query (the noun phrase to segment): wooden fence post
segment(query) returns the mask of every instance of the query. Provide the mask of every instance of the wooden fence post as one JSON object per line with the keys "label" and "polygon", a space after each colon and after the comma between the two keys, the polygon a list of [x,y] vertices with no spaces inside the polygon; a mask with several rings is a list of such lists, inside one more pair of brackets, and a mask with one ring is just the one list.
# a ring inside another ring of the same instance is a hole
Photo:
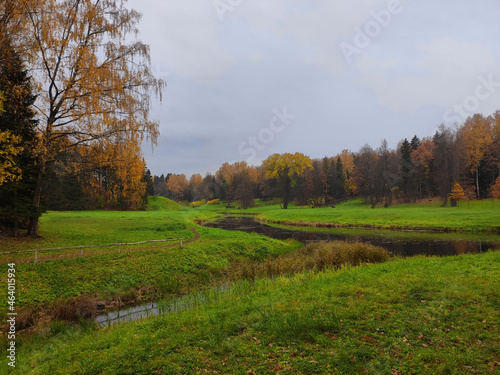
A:
{"label": "wooden fence post", "polygon": [[154,241],[151,241],[151,249],[154,250]]}
{"label": "wooden fence post", "polygon": [[35,251],[35,258],[34,262],[36,265],[37,261],[37,248]]}
{"label": "wooden fence post", "polygon": [[83,257],[83,245],[80,249],[80,257]]}
{"label": "wooden fence post", "polygon": [[121,243],[119,243],[118,246],[118,254],[120,254]]}
{"label": "wooden fence post", "polygon": [[180,242],[180,247],[184,246],[183,245],[183,240],[181,237]]}

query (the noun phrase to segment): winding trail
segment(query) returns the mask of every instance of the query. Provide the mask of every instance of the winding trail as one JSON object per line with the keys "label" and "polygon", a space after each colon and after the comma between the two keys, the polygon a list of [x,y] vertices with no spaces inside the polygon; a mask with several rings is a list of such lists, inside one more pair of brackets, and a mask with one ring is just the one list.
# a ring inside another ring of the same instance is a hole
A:
{"label": "winding trail", "polygon": [[191,239],[184,242],[185,243],[190,243],[195,241],[199,239],[200,238],[200,234],[194,229],[196,228],[190,228],[191,233],[193,233],[194,237]]}

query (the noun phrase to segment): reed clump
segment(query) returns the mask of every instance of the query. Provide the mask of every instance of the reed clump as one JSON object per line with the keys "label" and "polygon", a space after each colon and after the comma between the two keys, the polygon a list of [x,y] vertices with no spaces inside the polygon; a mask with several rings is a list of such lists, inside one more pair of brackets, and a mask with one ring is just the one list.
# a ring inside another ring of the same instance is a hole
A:
{"label": "reed clump", "polygon": [[84,319],[88,319],[92,317],[95,313],[97,301],[91,297],[79,297],[66,301],[62,301],[54,305],[53,310],[53,314],[54,318],[61,321],[74,322],[78,322]]}
{"label": "reed clump", "polygon": [[305,271],[315,270],[320,271],[326,268],[338,268],[344,265],[350,265],[355,266],[363,264],[380,263],[387,261],[390,257],[390,253],[386,249],[366,243],[357,242],[351,243],[340,241],[335,241],[331,242],[321,242],[309,243],[298,250],[287,254],[274,257],[269,257],[263,261],[256,261],[250,260],[229,263],[229,274],[235,279],[253,279],[263,277],[273,277],[283,275],[289,275]]}

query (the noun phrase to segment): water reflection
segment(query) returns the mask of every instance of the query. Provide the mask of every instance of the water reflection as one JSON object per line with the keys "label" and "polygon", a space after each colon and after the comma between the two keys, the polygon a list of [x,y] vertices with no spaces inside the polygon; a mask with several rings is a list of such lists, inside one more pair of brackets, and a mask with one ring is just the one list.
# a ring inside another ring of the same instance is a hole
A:
{"label": "water reflection", "polygon": [[478,234],[470,233],[443,233],[403,231],[376,230],[341,228],[316,230],[311,228],[307,229],[303,227],[300,230],[263,224],[250,217],[225,217],[216,221],[204,224],[208,227],[242,231],[249,233],[253,232],[280,240],[293,239],[303,243],[314,241],[327,241],[340,240],[352,242],[357,241],[370,243],[385,248],[393,254],[405,257],[417,255],[444,256],[468,253],[477,253],[500,249],[500,237],[494,234],[482,233]]}
{"label": "water reflection", "polygon": [[224,284],[216,288],[212,289],[207,292],[194,293],[178,297],[169,298],[155,302],[146,303],[141,305],[133,306],[113,311],[97,316],[94,320],[101,328],[123,322],[139,320],[151,316],[157,316],[162,314],[175,313],[184,310],[204,305],[211,302],[220,300],[224,295],[232,291],[232,286],[228,284]]}
{"label": "water reflection", "polygon": [[95,322],[99,324],[100,327],[104,327],[108,325],[113,325],[120,322],[132,321],[141,319],[150,316],[154,316],[159,315],[159,310],[156,303],[148,303],[143,305],[130,307],[116,311],[113,311],[106,314],[100,315],[95,318]]}

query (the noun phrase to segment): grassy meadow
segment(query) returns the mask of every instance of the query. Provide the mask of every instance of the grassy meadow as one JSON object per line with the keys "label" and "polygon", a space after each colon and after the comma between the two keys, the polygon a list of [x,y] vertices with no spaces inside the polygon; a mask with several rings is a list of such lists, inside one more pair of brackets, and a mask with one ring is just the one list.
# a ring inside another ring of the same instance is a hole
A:
{"label": "grassy meadow", "polygon": [[[473,231],[494,230],[500,223],[500,204],[494,208],[490,202],[471,202],[469,209],[463,202],[460,208],[442,207],[435,203],[373,208],[359,201],[345,202],[334,208],[310,208],[269,206],[243,210],[226,209],[224,204],[185,207],[163,198],[151,198],[148,211],[138,212],[51,212],[42,218],[41,239],[0,239],[0,251],[27,249],[131,242],[182,237],[185,241],[182,248],[178,242],[122,248],[120,253],[113,247],[64,256],[64,252],[35,264],[23,261],[23,255],[2,255],[0,269],[7,270],[6,261],[16,261],[16,307],[18,312],[17,367],[9,370],[5,360],[0,363],[0,372],[47,374],[173,374],[206,373],[248,374],[377,373],[384,374],[429,373],[500,373],[499,317],[500,295],[500,252],[448,257],[390,258],[382,249],[362,244],[335,243],[302,245],[293,241],[281,241],[257,235],[203,227],[197,223],[228,213],[247,213],[275,223],[334,223],[356,226],[372,225],[388,228],[443,228]],[[183,311],[100,329],[85,318],[95,314],[96,304],[111,309],[153,300],[166,304],[180,298],[202,301]],[[0,288],[0,298],[6,302],[7,288]],[[0,315],[6,316],[8,304],[0,305]]]}
{"label": "grassy meadow", "polygon": [[160,197],[151,197],[148,211],[83,211],[51,212],[42,216],[41,221],[40,238],[34,239],[23,237],[16,239],[0,239],[0,251],[26,249],[64,247],[86,245],[102,245],[116,243],[129,243],[147,240],[158,240],[172,238],[192,238],[193,234],[189,229],[194,227],[195,220],[205,220],[218,215],[208,211],[198,211],[182,207],[174,202]]}
{"label": "grassy meadow", "polygon": [[246,374],[343,374],[361,373],[374,374],[460,374],[464,373],[497,374],[500,365],[499,318],[500,252],[458,256],[451,258],[415,258],[374,265],[301,273],[292,276],[260,279],[254,282],[240,281],[228,292],[213,296],[210,303],[179,312],[98,330],[94,328],[53,327],[44,335],[19,343],[19,373],[56,374],[82,373],[89,374],[180,374],[203,373]]}
{"label": "grassy meadow", "polygon": [[391,229],[423,229],[453,231],[498,231],[500,226],[500,201],[494,206],[491,200],[477,201],[471,201],[469,205],[465,202],[460,202],[460,207],[441,207],[441,202],[430,202],[419,204],[402,204],[389,207],[377,206],[373,208],[360,200],[354,200],[338,204],[335,208],[329,207],[320,208],[298,207],[292,206],[285,210],[277,209],[273,206],[263,207],[259,217],[267,221],[277,223],[307,225],[318,223],[334,224],[339,226],[360,227],[373,227]]}
{"label": "grassy meadow", "polygon": [[287,210],[281,209],[279,205],[262,206],[246,209],[225,208],[225,204],[200,206],[200,211],[205,212],[209,211],[224,214],[251,214],[267,222],[288,225],[315,226],[329,226],[392,229],[417,229],[443,231],[499,231],[500,225],[500,201],[484,200],[467,202],[463,201],[459,202],[459,207],[451,207],[449,203],[446,207],[442,207],[442,202],[435,200],[413,204],[398,204],[388,207],[378,205],[374,207],[360,199],[355,199],[338,204],[333,208],[329,206],[320,208],[313,208],[306,206],[289,205]]}

